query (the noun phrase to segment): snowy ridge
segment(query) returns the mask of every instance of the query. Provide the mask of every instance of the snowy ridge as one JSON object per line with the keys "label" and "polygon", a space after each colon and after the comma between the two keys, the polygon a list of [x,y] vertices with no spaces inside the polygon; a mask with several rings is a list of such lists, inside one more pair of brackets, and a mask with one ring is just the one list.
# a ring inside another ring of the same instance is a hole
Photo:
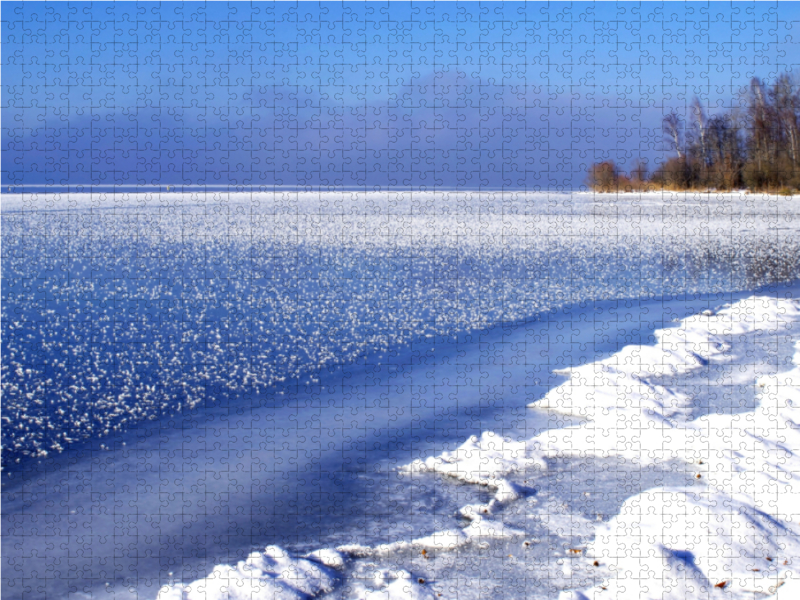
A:
{"label": "snowy ridge", "polygon": [[606,360],[564,371],[571,379],[549,392],[543,400],[531,405],[589,419],[577,427],[549,431],[528,441],[525,445],[490,434],[469,440],[459,450],[403,467],[408,471],[431,470],[465,481],[503,489],[504,476],[533,464],[542,468],[545,458],[571,456],[617,456],[643,464],[664,462],[677,458],[696,464],[697,476],[709,482],[708,492],[697,493],[684,489],[658,488],[628,499],[618,516],[597,529],[595,538],[586,555],[613,563],[619,576],[584,592],[565,592],[562,598],[687,598],[720,596],[753,598],[752,593],[769,594],[779,590],[779,597],[798,597],[790,559],[800,551],[800,491],[796,475],[800,470],[800,457],[791,448],[800,448],[800,341],[793,360],[795,368],[778,376],[760,378],[760,403],[753,413],[705,416],[689,422],[691,398],[679,391],[648,382],[647,378],[665,374],[686,374],[710,362],[746,361],[746,356],[737,356],[736,347],[742,336],[786,330],[800,321],[800,302],[753,296],[715,314],[697,315],[683,320],[678,328],[656,331],[657,346],[628,346]]}
{"label": "snowy ridge", "polygon": [[[448,529],[425,537],[372,547],[351,544],[293,559],[274,546],[235,567],[218,567],[206,578],[188,585],[167,586],[161,590],[158,599],[289,598],[323,595],[336,585],[336,571],[347,562],[408,550],[449,552],[470,543],[525,535],[492,517],[505,505],[522,498],[522,491],[509,478],[514,473],[533,479],[548,466],[545,460],[573,456],[619,457],[643,465],[682,459],[706,486],[697,488],[661,487],[630,497],[610,521],[596,525],[594,540],[579,554],[608,567],[614,576],[591,588],[561,592],[561,600],[616,598],[800,598],[800,577],[795,563],[800,552],[800,455],[800,303],[796,301],[753,296],[713,314],[707,313],[685,319],[676,327],[656,332],[656,346],[627,346],[607,359],[566,371],[570,378],[534,405],[587,419],[577,426],[548,431],[527,441],[515,442],[490,431],[468,439],[459,449],[401,467],[407,473],[434,472],[495,491],[489,503],[462,507],[460,513],[471,522],[461,529]],[[695,416],[693,398],[686,392],[649,379],[689,375],[712,363],[747,367],[747,339],[764,334],[789,337],[795,347],[792,370],[758,378],[758,402],[752,412]],[[404,569],[378,571],[372,590],[355,583],[356,596],[369,599],[432,598],[431,590]]]}
{"label": "snowy ridge", "polygon": [[[684,375],[709,363],[736,363],[747,367],[748,359],[741,336],[777,332],[800,320],[800,302],[781,301],[766,297],[750,297],[714,314],[697,315],[683,320],[678,328],[655,331],[657,346],[628,346],[605,360],[563,372],[571,378],[547,394],[542,401],[529,405],[589,419],[589,423],[570,429],[568,437],[561,431],[549,431],[529,443],[548,456],[583,455],[616,456],[644,464],[662,462],[674,458],[693,460],[709,452],[709,437],[699,429],[699,422],[686,428],[692,415],[693,399],[689,394],[652,382],[648,379],[667,374]],[[694,440],[694,445],[688,447],[689,440],[681,441],[685,436]],[[696,457],[689,450],[695,448]]]}
{"label": "snowy ridge", "polygon": [[[703,456],[696,460],[697,476],[708,479],[709,492],[695,494],[683,489],[658,488],[630,498],[616,517],[598,529],[589,550],[591,555],[615,560],[617,577],[600,586],[581,592],[564,593],[564,598],[618,597],[659,598],[683,598],[710,597],[725,589],[728,597],[753,598],[753,592],[786,599],[800,597],[800,580],[796,571],[796,558],[800,549],[800,486],[796,477],[800,469],[800,428],[800,342],[796,343],[793,370],[775,376],[758,379],[763,389],[756,412],[739,415],[715,415],[701,418],[679,431],[684,435],[672,437],[675,447],[685,447],[687,455]],[[630,583],[641,578],[648,580],[632,589]]]}
{"label": "snowy ridge", "polygon": [[[246,599],[299,600],[332,589],[336,578],[335,572],[324,564],[330,556],[330,552],[319,554],[315,557],[319,562],[291,557],[282,549],[276,546],[269,546],[262,552],[254,552],[244,561],[240,561],[237,566],[219,565],[206,577],[189,585],[179,584],[162,588],[158,595],[158,600],[201,600],[223,598],[230,600]],[[332,556],[332,562],[336,565],[336,557]]]}

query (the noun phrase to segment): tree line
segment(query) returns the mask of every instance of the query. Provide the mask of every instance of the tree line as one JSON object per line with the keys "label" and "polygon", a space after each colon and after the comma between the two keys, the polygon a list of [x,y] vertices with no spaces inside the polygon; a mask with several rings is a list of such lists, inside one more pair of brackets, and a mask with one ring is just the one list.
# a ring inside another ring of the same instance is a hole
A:
{"label": "tree line", "polygon": [[638,159],[627,176],[612,160],[595,163],[589,169],[587,183],[591,189],[602,192],[643,191],[658,189],[689,190],[726,190],[746,188],[756,191],[775,191],[789,193],[800,188],[800,91],[794,75],[786,73],[779,76],[771,86],[755,77],[740,98],[739,106],[726,112],[708,115],[699,99],[695,96],[686,120],[675,110],[663,117],[661,130],[666,144],[674,154],[649,174],[647,162]]}

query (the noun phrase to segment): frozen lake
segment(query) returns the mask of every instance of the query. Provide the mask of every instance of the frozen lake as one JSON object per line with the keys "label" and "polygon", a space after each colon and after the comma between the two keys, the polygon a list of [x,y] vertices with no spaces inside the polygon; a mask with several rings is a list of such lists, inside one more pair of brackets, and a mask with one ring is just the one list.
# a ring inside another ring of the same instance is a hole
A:
{"label": "frozen lake", "polygon": [[[424,598],[437,580],[449,589],[492,565],[480,584],[459,586],[458,596],[556,597],[560,590],[598,586],[608,569],[564,568],[568,548],[591,542],[595,523],[607,523],[627,500],[655,486],[704,487],[680,458],[639,466],[625,456],[544,457],[547,468],[512,483],[519,499],[502,514],[517,533],[460,551],[466,575],[445,555],[426,559],[415,546],[362,551],[465,527],[462,507],[489,503],[495,489],[445,480],[435,470],[410,473],[399,468],[453,450],[487,430],[519,443],[582,421],[583,414],[540,410],[535,405],[569,379],[562,371],[609,358],[629,346],[654,344],[654,331],[675,326],[679,320],[760,294],[797,297],[800,253],[796,199],[750,195],[658,194],[602,197],[589,194],[225,194],[3,195],[3,597],[156,597],[161,586],[203,579],[217,565],[234,564],[273,544],[296,556],[322,548],[351,547],[351,562],[332,571],[330,583],[296,593],[351,598],[390,588],[400,567],[429,582],[417,590]],[[705,387],[695,411],[684,411],[686,420],[755,410],[759,377],[791,370],[794,344],[757,331],[744,347],[755,366],[736,382],[712,363],[663,385],[678,392]],[[526,588],[502,585],[512,574],[529,578]],[[376,579],[375,568],[394,571]],[[295,597],[287,587],[277,597]]]}

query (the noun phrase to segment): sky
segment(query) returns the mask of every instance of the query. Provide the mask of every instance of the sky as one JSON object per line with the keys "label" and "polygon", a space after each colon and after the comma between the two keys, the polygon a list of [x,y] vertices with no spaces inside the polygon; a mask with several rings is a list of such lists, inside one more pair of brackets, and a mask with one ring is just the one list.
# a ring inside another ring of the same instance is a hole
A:
{"label": "sky", "polygon": [[654,167],[667,155],[659,121],[672,107],[683,112],[696,95],[713,111],[730,107],[753,76],[768,80],[800,65],[800,4],[787,2],[608,3],[201,3],[145,2],[95,3],[2,2],[2,189],[39,185],[292,187],[302,189],[498,189],[557,190],[580,188],[590,163],[611,158],[627,168],[639,157]]}

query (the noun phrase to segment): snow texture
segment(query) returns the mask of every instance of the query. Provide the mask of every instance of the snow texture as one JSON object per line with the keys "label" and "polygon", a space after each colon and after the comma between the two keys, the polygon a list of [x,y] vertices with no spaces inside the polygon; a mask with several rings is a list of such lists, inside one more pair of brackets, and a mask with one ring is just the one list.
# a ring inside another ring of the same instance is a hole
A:
{"label": "snow texture", "polygon": [[[547,432],[519,443],[489,431],[472,437],[456,450],[412,463],[400,469],[412,475],[430,472],[491,489],[493,496],[487,504],[462,506],[460,513],[470,522],[461,529],[442,530],[420,538],[375,546],[346,545],[308,555],[341,569],[346,561],[363,561],[378,556],[391,557],[405,551],[449,553],[475,541],[490,545],[503,538],[523,538],[526,534],[491,516],[502,505],[522,501],[521,489],[508,478],[521,473],[532,479],[547,469],[547,460],[572,456],[605,458],[614,455],[640,465],[680,460],[708,485],[702,488],[656,487],[628,498],[613,518],[596,526],[587,548],[569,550],[576,557],[610,565],[610,577],[592,588],[562,591],[560,600],[595,598],[681,599],[710,598],[795,597],[798,577],[794,567],[800,548],[800,455],[800,301],[753,296],[715,312],[686,318],[675,327],[657,331],[655,346],[627,346],[608,358],[568,371],[570,379],[548,393],[537,406],[585,418],[580,425]],[[666,375],[684,377],[710,364],[744,367],[755,337],[789,338],[796,347],[790,370],[756,379],[760,390],[753,411],[725,414],[708,414],[692,419],[690,398],[651,379]],[[222,565],[198,582],[163,589],[158,600],[186,597],[206,589],[206,599],[239,598],[240,590],[261,594],[253,597],[292,598],[298,594],[323,595],[336,579],[325,569],[302,559],[290,558],[277,548],[270,548],[233,568]],[[361,587],[362,598],[434,598],[433,593],[407,570],[397,567],[376,571],[372,587]]]}

